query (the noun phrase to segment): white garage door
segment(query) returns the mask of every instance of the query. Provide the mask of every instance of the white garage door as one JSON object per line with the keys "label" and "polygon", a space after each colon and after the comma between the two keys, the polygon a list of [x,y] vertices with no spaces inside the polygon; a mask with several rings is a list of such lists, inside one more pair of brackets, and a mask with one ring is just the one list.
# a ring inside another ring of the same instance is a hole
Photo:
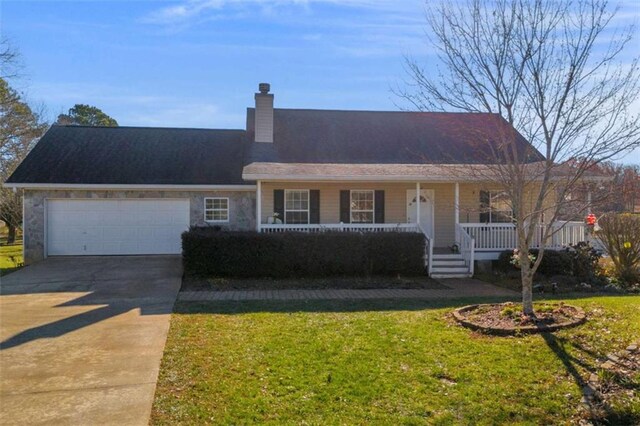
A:
{"label": "white garage door", "polygon": [[47,255],[124,255],[147,254],[179,254],[181,250],[181,233],[189,228],[189,200],[80,200],[67,199],[63,200],[47,200]]}

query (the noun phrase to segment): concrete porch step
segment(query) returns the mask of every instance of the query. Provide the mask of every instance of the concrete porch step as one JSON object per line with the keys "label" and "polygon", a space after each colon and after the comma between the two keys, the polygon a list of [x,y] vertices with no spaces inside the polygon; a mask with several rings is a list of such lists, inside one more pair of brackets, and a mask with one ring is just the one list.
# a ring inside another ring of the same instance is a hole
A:
{"label": "concrete porch step", "polygon": [[465,262],[463,259],[456,259],[446,260],[434,259],[432,263],[433,268],[444,266],[442,267],[446,267],[459,266],[466,267]]}
{"label": "concrete porch step", "polygon": [[469,269],[465,266],[459,266],[445,267],[439,266],[441,267],[432,266],[432,273],[468,273]]}
{"label": "concrete porch step", "polygon": [[471,276],[468,266],[466,266],[464,256],[459,253],[434,253],[431,260],[431,277],[434,278],[444,279],[449,278],[466,278]]}
{"label": "concrete porch step", "polygon": [[442,273],[433,271],[431,275],[431,278],[439,279],[460,278],[471,278],[472,276],[468,271],[465,273]]}
{"label": "concrete porch step", "polygon": [[433,259],[436,260],[457,260],[464,259],[463,255],[461,254],[456,254],[450,253],[452,254],[433,254]]}

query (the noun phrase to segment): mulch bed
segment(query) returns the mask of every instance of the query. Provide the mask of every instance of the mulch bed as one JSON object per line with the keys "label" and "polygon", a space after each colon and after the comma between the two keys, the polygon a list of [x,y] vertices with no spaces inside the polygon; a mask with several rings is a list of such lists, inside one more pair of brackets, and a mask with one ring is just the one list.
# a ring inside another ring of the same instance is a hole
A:
{"label": "mulch bed", "polygon": [[453,313],[454,318],[462,325],[471,329],[497,335],[512,335],[526,333],[549,332],[581,324],[586,321],[586,316],[580,308],[562,303],[538,303],[534,304],[535,315],[531,317],[523,315],[521,305],[509,302],[500,304],[492,304],[472,305],[457,309]]}
{"label": "mulch bed", "polygon": [[203,278],[191,276],[184,276],[181,291],[204,291],[251,290],[276,290],[299,289],[416,289],[449,290],[450,288],[428,277],[340,277],[308,279],[236,279],[214,278]]}

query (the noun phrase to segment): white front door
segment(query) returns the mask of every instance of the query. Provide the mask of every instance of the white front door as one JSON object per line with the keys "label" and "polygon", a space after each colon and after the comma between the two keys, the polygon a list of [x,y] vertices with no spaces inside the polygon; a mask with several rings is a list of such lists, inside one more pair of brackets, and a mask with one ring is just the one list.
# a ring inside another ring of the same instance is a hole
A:
{"label": "white front door", "polygon": [[[420,189],[420,215],[419,222],[422,228],[429,236],[433,237],[434,225],[434,190],[430,189]],[[418,223],[417,218],[417,208],[418,202],[415,189],[407,191],[407,223]]]}

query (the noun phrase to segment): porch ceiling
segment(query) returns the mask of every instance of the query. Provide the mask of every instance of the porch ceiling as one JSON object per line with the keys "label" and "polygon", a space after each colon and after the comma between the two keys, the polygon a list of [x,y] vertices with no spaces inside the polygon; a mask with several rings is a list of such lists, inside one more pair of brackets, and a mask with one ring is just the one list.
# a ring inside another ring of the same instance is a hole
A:
{"label": "porch ceiling", "polygon": [[244,167],[242,177],[246,180],[277,181],[286,180],[309,181],[387,181],[408,182],[425,181],[452,182],[475,181],[482,180],[482,174],[486,174],[491,170],[486,166],[452,165],[418,164],[337,164],[315,163],[271,163],[255,162]]}
{"label": "porch ceiling", "polygon": [[[406,182],[471,182],[499,180],[501,174],[500,167],[509,167],[504,165],[442,164],[380,164],[294,163],[254,162],[244,167],[242,176],[244,180],[253,181],[281,181],[285,180],[306,181],[383,181]],[[542,179],[544,175],[544,163],[530,163],[523,166],[531,181]],[[572,176],[574,171],[566,165],[559,165],[552,170],[552,180],[558,180]],[[609,178],[587,172],[581,179],[594,181],[605,180]]]}

